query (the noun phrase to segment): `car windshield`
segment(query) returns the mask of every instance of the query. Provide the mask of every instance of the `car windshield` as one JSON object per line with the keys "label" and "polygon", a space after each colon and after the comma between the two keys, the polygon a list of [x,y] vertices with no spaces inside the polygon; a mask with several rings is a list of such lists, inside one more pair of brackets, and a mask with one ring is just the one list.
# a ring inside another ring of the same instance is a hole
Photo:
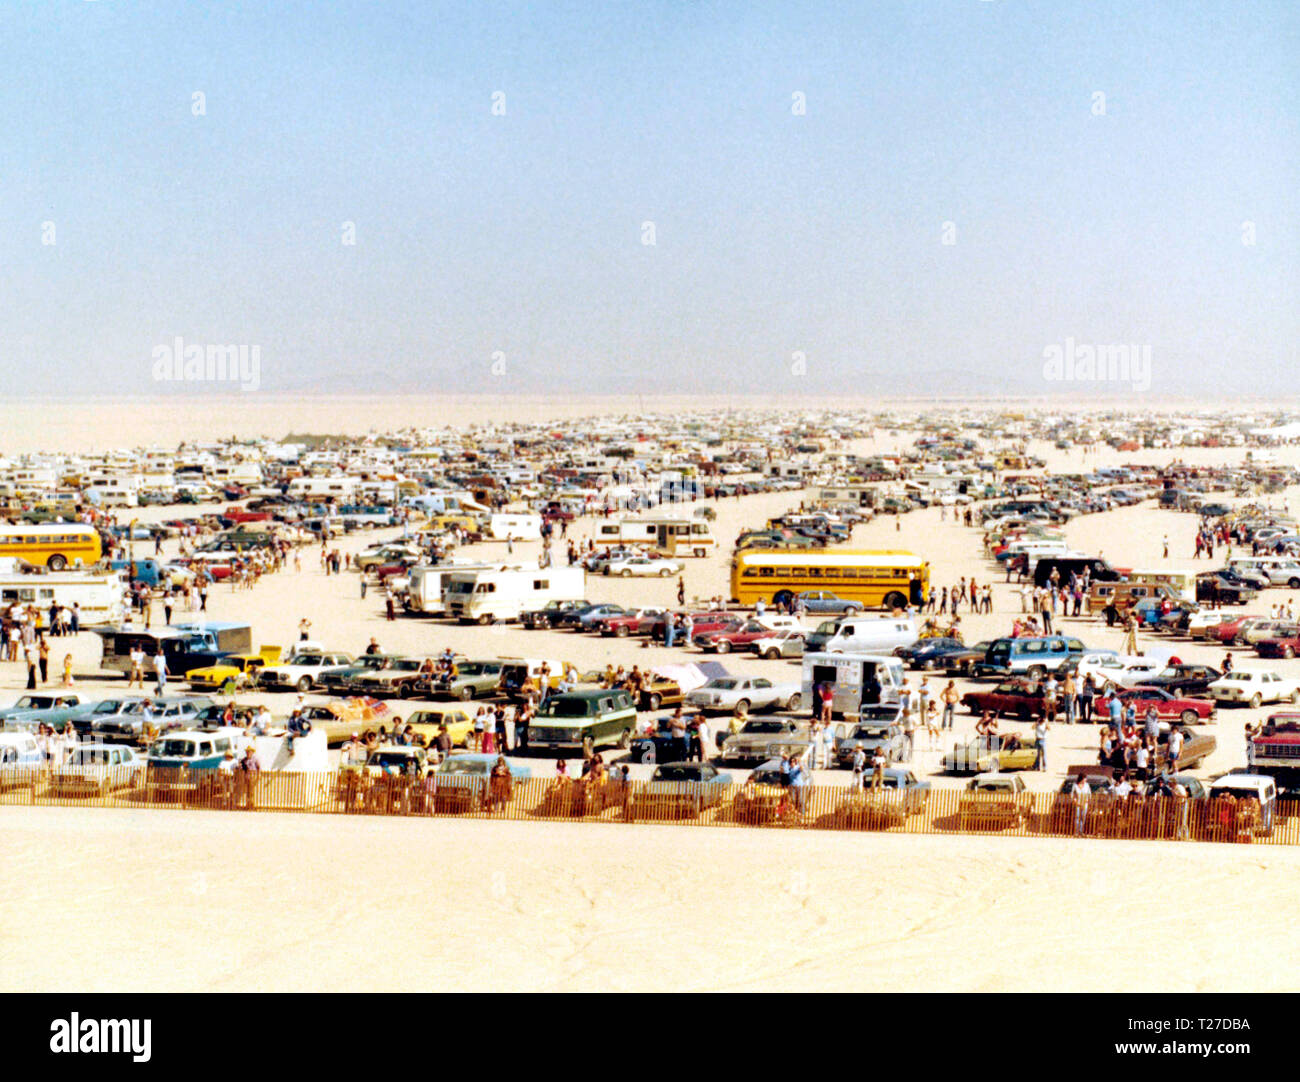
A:
{"label": "car windshield", "polygon": [[418,671],[422,662],[416,659],[403,659],[394,663],[393,669],[397,671]]}
{"label": "car windshield", "polygon": [[474,775],[484,775],[490,772],[490,763],[480,760],[469,760],[453,757],[445,762],[440,768],[438,773],[445,774]]}
{"label": "car windshield", "polygon": [[588,703],[585,699],[552,698],[547,701],[542,708],[541,712],[542,716],[561,718],[585,718],[588,714]]}
{"label": "car windshield", "polygon": [[169,758],[174,757],[186,758],[194,755],[194,745],[192,741],[180,739],[164,739],[154,743],[149,751],[152,756]]}
{"label": "car windshield", "polygon": [[457,669],[459,675],[466,676],[474,676],[491,674],[494,670],[485,664],[477,662],[467,662],[458,664]]}
{"label": "car windshield", "polygon": [[673,764],[656,768],[652,777],[652,781],[689,782],[701,781],[701,772],[698,766],[686,764]]}
{"label": "car windshield", "polygon": [[742,732],[749,734],[778,734],[785,731],[785,726],[781,722],[769,720],[750,720],[743,725]]}
{"label": "car windshield", "polygon": [[96,714],[111,714],[116,713],[123,704],[116,700],[106,700],[97,705],[93,712]]}
{"label": "car windshield", "polygon": [[820,635],[833,635],[837,629],[837,624],[835,620],[821,622],[816,629],[816,633]]}
{"label": "car windshield", "polygon": [[860,726],[853,732],[853,738],[858,739],[866,739],[881,738],[887,736],[889,731],[888,728],[875,726]]}
{"label": "car windshield", "polygon": [[416,761],[415,757],[398,751],[385,752],[373,752],[367,764],[373,766],[405,768],[408,764]]}

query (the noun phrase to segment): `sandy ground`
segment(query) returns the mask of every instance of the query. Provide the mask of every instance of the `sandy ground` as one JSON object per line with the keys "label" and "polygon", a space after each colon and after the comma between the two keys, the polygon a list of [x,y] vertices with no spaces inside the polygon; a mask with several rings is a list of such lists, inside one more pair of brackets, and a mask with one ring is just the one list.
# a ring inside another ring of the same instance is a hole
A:
{"label": "sandy ground", "polygon": [[[235,821],[223,813],[5,808],[6,890],[0,900],[0,990],[11,991],[655,990],[660,991],[1100,991],[1296,990],[1299,955],[1289,924],[1300,851],[1277,848],[1121,842],[692,829],[688,827],[347,818],[259,814]],[[56,946],[34,929],[111,927],[112,950],[60,934]]]}
{"label": "sandy ground", "polygon": [[[865,836],[647,827],[250,816],[235,825],[223,814],[6,808],[2,985],[8,989],[548,988],[704,988],[1113,989],[1110,968],[1088,963],[1122,911],[1139,943],[1192,936],[1191,950],[1125,952],[1125,987],[1161,989],[1294,987],[1287,935],[1269,935],[1299,883],[1299,853],[1270,849],[1035,839]],[[303,615],[328,647],[360,652],[373,634],[386,650],[434,653],[447,644],[466,654],[565,658],[583,667],[687,660],[699,654],[565,633],[457,626],[426,619],[386,620],[375,592],[362,602],[356,574],[326,576],[309,548],[301,570],[268,577],[254,591],[213,590],[209,616],[250,620],[256,643],[291,644]],[[995,613],[964,617],[968,642],[1006,632],[1021,603],[981,553],[980,532],[942,520],[937,510],[879,519],[854,531],[855,547],[907,547],[930,558],[937,586],[965,577],[994,582]],[[1130,566],[1189,568],[1195,517],[1144,506],[1076,520],[1066,530],[1072,545]],[[727,593],[726,565],[735,533],[799,504],[799,493],[723,501],[714,528],[723,549],[716,557],[687,561],[686,590],[692,597]],[[122,941],[151,947],[101,959],[27,934],[34,911],[51,927],[74,927],[108,913],[120,914]],[[1097,729],[1058,725],[1050,735],[1049,773],[1025,775],[1034,789],[1055,789],[1066,765],[1093,759]],[[587,596],[624,603],[669,604],[676,581],[593,579]],[[1245,710],[1222,712],[1214,728],[1220,748],[1202,772],[1210,775],[1243,763]],[[1111,461],[1169,461],[1170,451],[1091,456],[1033,447],[1057,468],[1080,472]],[[85,633],[72,644],[80,689],[97,698],[125,682],[93,677],[98,639]],[[427,929],[386,956],[365,929],[378,913],[395,927]],[[797,680],[798,665],[733,656],[722,660],[734,670]],[[1091,645],[1119,647],[1120,636],[1094,619],[1063,623]],[[154,950],[152,944],[183,944],[212,926],[222,928],[216,951]],[[15,665],[0,665],[0,704],[20,694],[23,676]],[[1238,450],[1183,452],[1188,461],[1240,461]],[[1181,657],[1220,661],[1224,651],[1179,643]],[[927,774],[942,753],[922,743],[915,767]],[[348,536],[340,546],[354,551],[394,530]],[[1250,610],[1262,612],[1292,592],[1270,589]],[[913,432],[872,441],[879,449],[911,445]],[[268,695],[275,713],[286,714],[293,696]],[[174,518],[174,509],[146,508],[140,519]],[[974,718],[959,714],[957,738],[969,734]],[[818,783],[843,783],[842,772],[822,772]],[[66,645],[55,639],[52,668],[58,669]],[[1249,899],[1251,920],[1241,921],[1237,900]],[[470,549],[505,556],[503,543]],[[680,936],[664,938],[666,916]],[[1165,533],[1173,555],[1160,556]]]}

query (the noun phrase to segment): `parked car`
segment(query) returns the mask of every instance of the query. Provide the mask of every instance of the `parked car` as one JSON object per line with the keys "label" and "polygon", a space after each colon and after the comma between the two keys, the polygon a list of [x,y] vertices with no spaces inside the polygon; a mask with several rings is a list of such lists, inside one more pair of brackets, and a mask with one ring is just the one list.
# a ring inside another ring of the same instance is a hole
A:
{"label": "parked car", "polygon": [[1164,720],[1178,719],[1185,724],[1197,724],[1213,720],[1217,711],[1214,701],[1209,699],[1181,697],[1159,687],[1140,685],[1134,688],[1118,691],[1118,696],[1125,708],[1130,702],[1135,706],[1137,719],[1145,718],[1149,710],[1154,706],[1158,718]]}
{"label": "parked car", "polygon": [[863,610],[863,604],[858,601],[840,598],[832,592],[821,590],[799,592],[796,596],[796,602],[802,601],[805,612],[812,614],[832,613],[847,616],[860,614]]}
{"label": "parked car", "polygon": [[352,665],[341,668],[332,668],[321,674],[318,682],[325,692],[336,695],[354,695],[358,693],[359,682],[363,677],[394,663],[401,655],[377,653],[358,656]]}
{"label": "parked car", "polygon": [[62,729],[65,722],[69,720],[86,704],[81,695],[73,693],[31,693],[22,695],[10,706],[0,710],[0,727],[11,730],[36,730],[42,723]]}
{"label": "parked car", "polygon": [[1080,683],[1090,674],[1097,687],[1104,690],[1109,687],[1128,688],[1147,683],[1165,667],[1164,661],[1153,657],[1140,655],[1122,655],[1100,652],[1083,654],[1078,663],[1076,678]]}
{"label": "parked car", "polygon": [[432,693],[436,696],[444,695],[462,701],[494,697],[498,691],[504,662],[493,659],[457,661],[453,674],[442,676],[435,675],[431,683]]}
{"label": "parked car", "polygon": [[946,772],[977,774],[1007,770],[1033,770],[1037,754],[1032,735],[1009,733],[992,738],[976,737],[963,744],[957,744],[943,756],[942,767]]}
{"label": "parked car", "polygon": [[657,819],[684,816],[696,818],[704,811],[721,803],[731,790],[733,779],[729,773],[720,772],[713,764],[704,762],[662,763],[656,767],[649,782],[634,793],[630,809],[630,817],[634,819]]}
{"label": "parked car", "polygon": [[96,793],[103,796],[115,789],[136,788],[142,781],[145,768],[144,759],[137,754],[134,748],[118,745],[96,744],[82,744],[74,747],[66,761],[51,771],[50,788],[57,793]]}
{"label": "parked car", "polygon": [[227,654],[216,664],[189,670],[184,678],[193,690],[233,690],[255,685],[266,660],[261,654]]}
{"label": "parked car", "polygon": [[976,775],[967,785],[959,800],[958,815],[960,830],[997,831],[1023,826],[1028,820],[1033,806],[1033,794],[1027,791],[1021,774],[986,773]]}
{"label": "parked car", "polygon": [[670,577],[681,573],[684,565],[675,560],[658,558],[651,555],[635,555],[608,562],[603,569],[603,574],[621,577],[645,577],[649,576]]}
{"label": "parked car", "polygon": [[746,646],[758,656],[770,660],[802,657],[804,650],[805,632],[800,629],[787,629],[774,631],[751,641]]}
{"label": "parked car", "polygon": [[530,629],[548,629],[555,625],[562,614],[579,611],[589,606],[590,602],[570,600],[552,600],[539,609],[523,611],[520,616],[520,621],[523,626]]}
{"label": "parked car", "polygon": [[1003,682],[990,690],[975,690],[962,695],[961,702],[972,714],[981,714],[986,711],[991,711],[995,717],[1010,716],[1027,721],[1044,714],[1045,708],[1042,685],[1033,681],[1020,679]]}
{"label": "parked car", "polygon": [[508,798],[515,783],[531,778],[531,767],[513,760],[508,760],[509,782],[500,790],[494,792],[491,773],[497,757],[490,754],[458,754],[447,759],[437,767],[432,776],[434,811],[440,813],[490,810],[491,806]]}
{"label": "parked car", "polygon": [[1300,703],[1300,688],[1295,679],[1285,679],[1272,671],[1250,670],[1234,670],[1209,685],[1208,691],[1211,697],[1218,702],[1226,704],[1245,705],[1256,708],[1266,702],[1279,702],[1288,700],[1294,703]]}
{"label": "parked car", "polygon": [[1265,638],[1255,642],[1255,648],[1257,655],[1264,658],[1294,659],[1300,650],[1300,628],[1293,632],[1280,634],[1273,637]]}
{"label": "parked car", "polygon": [[[1224,840],[1236,840],[1243,835],[1269,835],[1273,833],[1276,807],[1277,791],[1275,780],[1270,776],[1243,772],[1224,775],[1211,783],[1206,817],[1211,836],[1222,836]],[[1231,797],[1235,813],[1229,821],[1227,814],[1227,797]]]}
{"label": "parked car", "polygon": [[694,645],[706,652],[728,653],[734,649],[746,648],[756,640],[772,636],[775,631],[780,629],[799,630],[793,618],[785,617],[772,617],[768,618],[749,620],[740,625],[713,631],[695,632],[693,636]]}
{"label": "parked car", "polygon": [[294,690],[304,693],[319,685],[326,673],[343,670],[355,666],[356,662],[351,654],[313,650],[297,650],[285,661],[262,669],[259,679],[259,686],[266,690]]}
{"label": "parked car", "polygon": [[[967,653],[968,647],[960,639],[945,637],[933,637],[919,640],[910,646],[904,647],[894,652],[909,667],[926,671],[949,668],[951,658],[955,655]],[[983,661],[986,651],[980,654],[979,660]]]}
{"label": "parked car", "polygon": [[864,752],[868,765],[877,748],[884,747],[887,763],[894,763],[901,760],[904,748],[904,742],[901,729],[892,722],[898,711],[892,711],[889,718],[879,717],[860,721],[848,729],[844,737],[837,742],[835,758],[836,765],[846,769],[851,768],[855,754],[860,749]]}
{"label": "parked car", "polygon": [[794,750],[801,752],[811,745],[810,727],[792,718],[780,717],[776,718],[750,718],[742,726],[739,732],[727,735],[719,742],[717,761],[725,763],[761,763]]}
{"label": "parked car", "polygon": [[884,829],[903,826],[911,816],[924,812],[931,788],[931,782],[919,780],[911,769],[903,767],[887,767],[883,774],[881,788],[852,788],[837,806],[832,814],[833,824],[842,829]]}
{"label": "parked car", "polygon": [[623,637],[648,631],[654,621],[663,617],[666,611],[663,607],[647,607],[628,611],[601,619],[596,623],[596,628],[602,636]]}
{"label": "parked car", "polygon": [[1181,663],[1170,664],[1145,681],[1142,686],[1162,689],[1174,695],[1207,695],[1210,684],[1222,677],[1222,671],[1203,664]]}
{"label": "parked car", "polygon": [[685,693],[677,681],[650,672],[644,679],[637,700],[637,706],[639,710],[655,711],[664,706],[674,706],[685,702]]}
{"label": "parked car", "polygon": [[142,700],[138,703],[95,718],[91,726],[90,738],[97,743],[143,746],[147,739],[147,729],[156,735],[164,735],[173,731],[195,727],[201,712],[215,704],[210,697],[162,696]]}
{"label": "parked car", "polygon": [[801,682],[775,684],[764,677],[727,676],[710,679],[704,686],[690,692],[687,697],[687,704],[707,712],[735,712],[739,710],[749,712],[770,708],[797,711],[802,703]]}
{"label": "parked car", "polygon": [[530,749],[565,749],[588,750],[612,744],[625,748],[629,745],[636,726],[636,710],[629,692],[617,688],[573,691],[548,696],[528,728],[528,745]]}
{"label": "parked car", "polygon": [[95,703],[89,703],[75,709],[68,718],[81,739],[86,739],[96,721],[111,719],[123,714],[139,713],[149,697],[142,693],[113,696]]}
{"label": "parked car", "polygon": [[377,698],[398,697],[405,699],[430,694],[432,674],[425,669],[425,659],[418,657],[399,657],[384,667],[359,676],[353,685],[358,694]]}

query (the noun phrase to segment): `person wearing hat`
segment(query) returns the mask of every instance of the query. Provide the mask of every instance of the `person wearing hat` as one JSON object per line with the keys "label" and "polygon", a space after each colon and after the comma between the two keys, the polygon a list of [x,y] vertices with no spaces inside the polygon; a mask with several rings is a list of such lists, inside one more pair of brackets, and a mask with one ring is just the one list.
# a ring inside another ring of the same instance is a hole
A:
{"label": "person wearing hat", "polygon": [[342,750],[344,765],[350,766],[359,765],[365,761],[365,750],[357,732],[353,732],[348,740],[344,745]]}

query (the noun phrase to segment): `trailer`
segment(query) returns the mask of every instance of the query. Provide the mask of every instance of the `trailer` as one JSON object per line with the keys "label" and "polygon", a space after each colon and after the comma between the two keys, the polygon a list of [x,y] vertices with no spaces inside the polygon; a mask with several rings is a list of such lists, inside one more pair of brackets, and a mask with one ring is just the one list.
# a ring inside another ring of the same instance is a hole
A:
{"label": "trailer", "polygon": [[444,610],[462,623],[477,622],[481,624],[518,620],[524,611],[541,608],[551,601],[577,601],[585,599],[585,571],[581,566],[565,567],[463,570],[454,572],[448,577],[444,592]]}

